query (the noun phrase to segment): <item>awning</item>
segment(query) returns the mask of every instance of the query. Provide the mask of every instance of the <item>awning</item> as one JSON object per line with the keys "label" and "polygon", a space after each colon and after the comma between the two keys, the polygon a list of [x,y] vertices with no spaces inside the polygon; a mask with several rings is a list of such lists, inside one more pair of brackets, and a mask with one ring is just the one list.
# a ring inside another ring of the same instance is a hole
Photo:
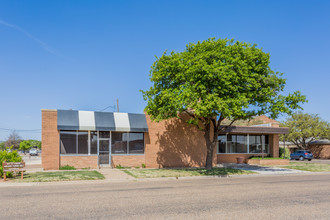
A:
{"label": "awning", "polygon": [[148,132],[148,128],[145,115],[143,114],[120,113],[116,112],[99,112],[87,111],[65,110],[57,110],[57,123],[58,130],[90,130],[94,131],[98,130],[103,131],[115,131],[138,132]]}

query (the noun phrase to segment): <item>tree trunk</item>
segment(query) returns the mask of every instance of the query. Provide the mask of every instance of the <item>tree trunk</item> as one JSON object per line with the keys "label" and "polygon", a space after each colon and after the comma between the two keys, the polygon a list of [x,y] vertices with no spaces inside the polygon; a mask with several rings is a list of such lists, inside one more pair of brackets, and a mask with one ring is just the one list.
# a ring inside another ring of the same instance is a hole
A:
{"label": "tree trunk", "polygon": [[217,135],[216,131],[214,129],[213,136],[213,137],[210,136],[211,132],[210,131],[210,125],[208,125],[204,134],[204,136],[206,144],[207,151],[206,158],[206,163],[205,167],[207,170],[211,170],[213,167],[213,160],[214,150],[216,145]]}

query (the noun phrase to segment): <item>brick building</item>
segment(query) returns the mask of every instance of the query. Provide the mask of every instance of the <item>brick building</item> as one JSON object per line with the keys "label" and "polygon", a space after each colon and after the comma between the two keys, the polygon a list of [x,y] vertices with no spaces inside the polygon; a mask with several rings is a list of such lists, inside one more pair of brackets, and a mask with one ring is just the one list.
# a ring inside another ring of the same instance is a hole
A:
{"label": "brick building", "polygon": [[[64,165],[69,165],[79,168],[96,168],[100,166],[110,166],[114,167],[118,165],[135,167],[144,165],[149,168],[176,167],[199,167],[205,165],[206,153],[206,147],[202,131],[177,119],[173,119],[160,122],[152,122],[148,115],[140,114],[63,110],[42,110],[42,167],[46,170],[55,170]],[[266,121],[271,122],[264,126],[231,126],[222,134],[218,135],[218,145],[214,155],[214,164],[221,163],[235,162],[238,155],[247,158],[253,156],[268,155],[274,157],[279,157],[279,134],[288,133],[288,129],[278,127],[278,122]]]}

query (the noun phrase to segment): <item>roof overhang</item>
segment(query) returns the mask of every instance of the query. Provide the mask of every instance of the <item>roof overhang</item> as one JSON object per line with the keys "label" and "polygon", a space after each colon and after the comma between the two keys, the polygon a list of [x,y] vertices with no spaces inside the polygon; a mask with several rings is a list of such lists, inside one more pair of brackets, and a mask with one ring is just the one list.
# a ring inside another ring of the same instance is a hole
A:
{"label": "roof overhang", "polygon": [[[289,128],[283,127],[260,127],[242,126],[229,126],[231,127],[227,127],[223,132],[224,133],[244,134],[288,134],[289,132]],[[225,126],[221,126],[224,128],[225,128]]]}

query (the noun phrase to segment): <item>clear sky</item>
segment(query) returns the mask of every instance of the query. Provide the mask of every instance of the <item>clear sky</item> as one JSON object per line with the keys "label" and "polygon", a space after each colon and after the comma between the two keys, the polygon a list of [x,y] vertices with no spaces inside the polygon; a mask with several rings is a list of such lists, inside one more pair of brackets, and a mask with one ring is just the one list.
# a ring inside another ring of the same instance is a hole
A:
{"label": "clear sky", "polygon": [[255,43],[265,51],[271,53],[271,66],[275,71],[284,72],[287,80],[286,92],[299,90],[308,97],[309,102],[303,105],[305,112],[319,114],[325,120],[330,120],[330,42],[330,1],[263,1],[210,1],[206,0],[194,1],[82,1],[55,0],[57,1],[32,0],[26,1],[0,0],[0,140],[5,140],[9,133],[6,129],[16,129],[23,138],[33,138],[40,139],[40,131],[21,131],[41,128],[41,109],[61,109],[100,110],[117,103],[115,99],[119,98],[120,111],[125,112],[142,113],[146,104],[139,90],[150,88],[149,75],[150,67],[155,60],[155,56],[159,56],[166,50],[182,51],[187,43],[200,41],[211,37],[228,38]]}

